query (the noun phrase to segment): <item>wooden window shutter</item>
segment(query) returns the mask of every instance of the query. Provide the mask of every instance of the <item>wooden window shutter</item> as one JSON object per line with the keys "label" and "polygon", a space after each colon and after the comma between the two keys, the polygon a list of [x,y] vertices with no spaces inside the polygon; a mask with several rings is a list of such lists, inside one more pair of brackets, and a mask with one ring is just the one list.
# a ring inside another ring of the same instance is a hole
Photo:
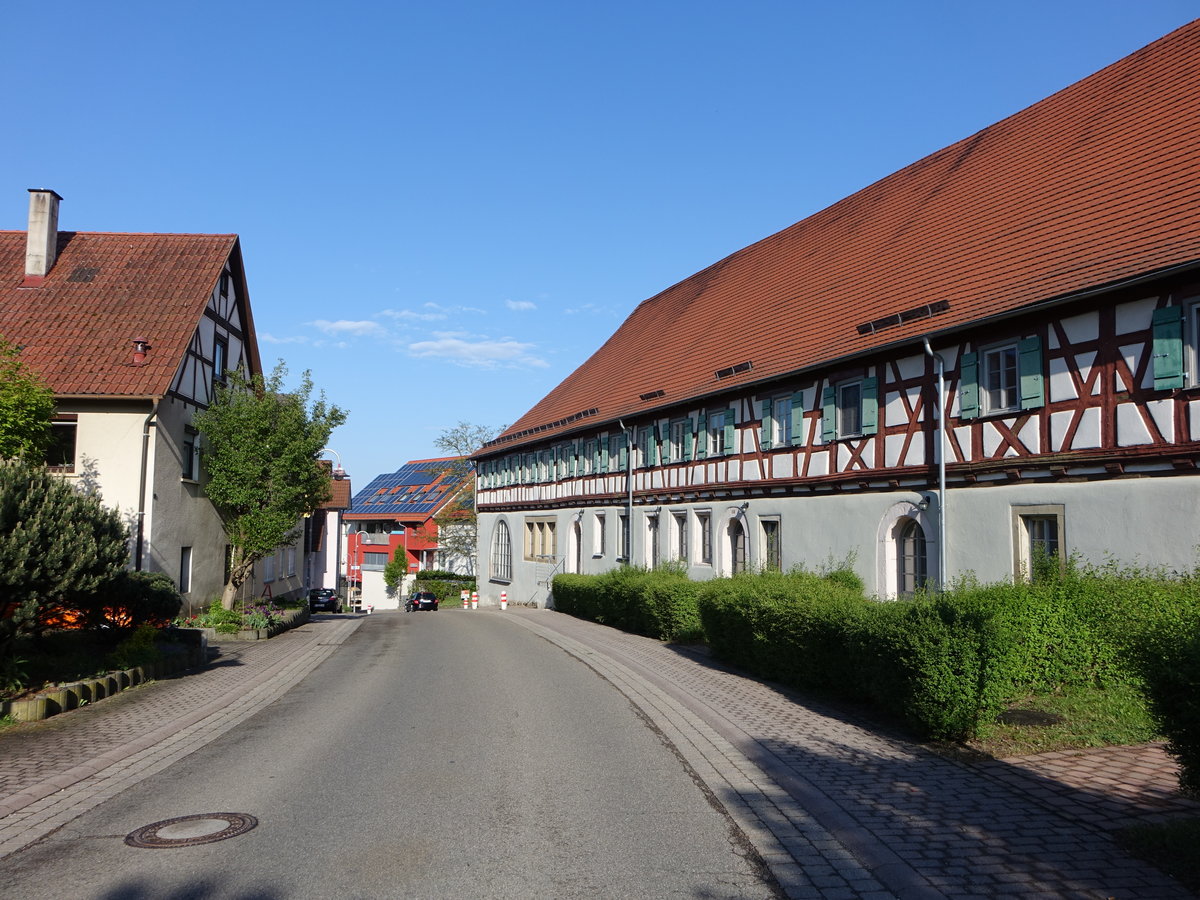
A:
{"label": "wooden window shutter", "polygon": [[723,417],[724,422],[723,437],[723,454],[728,455],[733,453],[736,435],[735,430],[734,414],[732,410],[725,410]]}
{"label": "wooden window shutter", "polygon": [[861,422],[860,429],[862,435],[872,435],[878,432],[878,379],[874,377],[867,377],[861,383]]}
{"label": "wooden window shutter", "polygon": [[573,441],[570,446],[570,471],[571,477],[576,477],[578,473],[578,441]]}
{"label": "wooden window shutter", "polygon": [[792,395],[790,405],[790,423],[791,445],[801,445],[803,438],[803,431],[804,409],[802,392],[797,392]]}
{"label": "wooden window shutter", "polygon": [[598,471],[601,473],[607,473],[609,470],[609,455],[608,442],[607,438],[602,438],[599,442],[598,452],[599,458],[599,464]]}
{"label": "wooden window shutter", "polygon": [[822,391],[822,436],[825,441],[833,441],[836,436],[836,391],[832,385],[826,385]]}
{"label": "wooden window shutter", "polygon": [[644,431],[646,448],[645,449],[646,465],[649,467],[657,465],[658,461],[657,425],[647,427]]}
{"label": "wooden window shutter", "polygon": [[960,409],[960,419],[971,419],[979,416],[978,355],[972,352],[962,354],[960,364],[960,382],[959,387]]}
{"label": "wooden window shutter", "polygon": [[708,435],[707,414],[702,411],[697,418],[697,437],[695,459],[705,459],[707,454]]}
{"label": "wooden window shutter", "polygon": [[657,422],[654,427],[656,443],[661,444],[661,460],[663,464],[667,464],[673,461],[671,457],[670,426],[663,427]]}
{"label": "wooden window shutter", "polygon": [[1042,351],[1040,337],[1034,336],[1018,342],[1018,365],[1020,388],[1020,409],[1034,409],[1044,406],[1044,380],[1042,372]]}
{"label": "wooden window shutter", "polygon": [[689,462],[695,459],[694,451],[695,447],[691,425],[692,420],[689,416],[684,425],[683,438],[683,460]]}
{"label": "wooden window shutter", "polygon": [[763,399],[760,404],[761,410],[760,445],[762,450],[769,450],[772,446],[773,434],[772,399]]}
{"label": "wooden window shutter", "polygon": [[621,471],[627,471],[629,464],[629,446],[628,433],[623,433],[620,440],[619,447],[619,466]]}
{"label": "wooden window shutter", "polygon": [[1154,386],[1155,390],[1166,390],[1185,387],[1184,370],[1182,307],[1176,306],[1168,306],[1154,311],[1152,321],[1152,355]]}

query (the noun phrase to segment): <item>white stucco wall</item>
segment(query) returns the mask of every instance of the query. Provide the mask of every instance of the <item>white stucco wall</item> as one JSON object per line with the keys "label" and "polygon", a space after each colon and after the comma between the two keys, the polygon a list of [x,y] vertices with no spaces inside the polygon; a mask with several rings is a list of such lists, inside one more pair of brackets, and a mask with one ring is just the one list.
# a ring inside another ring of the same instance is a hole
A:
{"label": "white stucco wall", "polygon": [[[1164,476],[1068,483],[1002,483],[950,490],[947,495],[947,576],[950,581],[970,574],[985,582],[1011,580],[1020,569],[1018,538],[1014,534],[1014,515],[1062,507],[1061,550],[1085,563],[1100,565],[1108,561],[1188,571],[1200,561],[1200,477]],[[938,513],[936,495],[931,492],[898,491],[888,492],[752,499],[744,511],[739,501],[662,505],[659,512],[662,561],[675,557],[674,513],[686,512],[689,531],[689,578],[702,580],[730,573],[730,548],[726,532],[732,522],[745,528],[748,567],[761,567],[764,557],[763,519],[778,519],[783,569],[799,566],[817,571],[849,563],[862,579],[869,593],[886,596],[895,591],[894,525],[902,518],[916,519],[925,533],[929,576],[934,579],[938,570]],[[479,517],[480,604],[495,605],[504,590],[510,602],[546,605],[551,595],[545,582],[556,572],[600,573],[618,565],[621,505],[523,514],[482,512]],[[549,517],[555,521],[559,551],[554,563],[524,559],[524,519]],[[497,520],[507,521],[512,545],[512,580],[494,579],[490,553]],[[655,508],[633,507],[633,564],[649,565],[647,517]],[[711,514],[713,525],[713,565],[698,563],[697,511]],[[604,515],[605,555],[595,556],[597,513]],[[917,507],[924,494],[932,500],[927,511]],[[575,554],[577,539],[583,552]]]}

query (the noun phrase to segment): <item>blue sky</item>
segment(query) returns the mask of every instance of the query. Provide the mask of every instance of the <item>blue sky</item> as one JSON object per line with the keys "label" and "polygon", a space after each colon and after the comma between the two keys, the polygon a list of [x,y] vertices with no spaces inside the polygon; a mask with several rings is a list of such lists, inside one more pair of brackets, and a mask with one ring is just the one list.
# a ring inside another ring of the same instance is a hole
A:
{"label": "blue sky", "polygon": [[0,228],[24,229],[29,188],[53,188],[64,197],[59,226],[66,230],[239,233],[264,363],[283,358],[294,376],[304,369],[351,418],[329,441],[358,486],[413,459],[436,455],[435,438],[458,421],[498,427],[513,422],[599,347],[639,302],[736,250],[791,224],[896,170],[1051,94],[1199,16],[1197,3],[1166,0],[1010,0],[1004,3],[609,0],[604,3],[536,2],[227,2],[188,3],[8,0],[0,12],[8,133],[0,151]]}

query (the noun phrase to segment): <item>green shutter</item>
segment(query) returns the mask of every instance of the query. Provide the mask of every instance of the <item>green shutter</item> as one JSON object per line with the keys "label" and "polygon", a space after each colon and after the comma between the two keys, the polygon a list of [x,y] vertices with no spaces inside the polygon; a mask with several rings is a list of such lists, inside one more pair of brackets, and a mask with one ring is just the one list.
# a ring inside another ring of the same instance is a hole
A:
{"label": "green shutter", "polygon": [[773,437],[772,428],[773,423],[772,410],[772,401],[769,399],[763,399],[760,404],[761,408],[760,445],[762,450],[771,450]]}
{"label": "green shutter", "polygon": [[861,435],[875,435],[878,430],[878,379],[874,377],[866,377],[861,383]]}
{"label": "green shutter", "polygon": [[607,473],[609,469],[609,455],[608,442],[607,437],[599,440],[599,466],[598,471],[601,473]]}
{"label": "green shutter", "polygon": [[979,416],[978,356],[975,352],[962,353],[960,364],[960,383],[959,387],[960,409],[960,419],[971,419]]}
{"label": "green shutter", "polygon": [[832,385],[826,385],[822,391],[822,436],[824,441],[828,442],[834,440],[836,436],[836,391]]}
{"label": "green shutter", "polygon": [[1034,336],[1018,342],[1018,366],[1021,398],[1020,403],[1021,409],[1033,409],[1042,407],[1045,403],[1044,382],[1042,370],[1042,353],[1040,337]]}
{"label": "green shutter", "polygon": [[665,428],[657,422],[654,427],[656,443],[660,444],[661,452],[661,460],[664,465],[672,462],[671,456],[670,427],[668,424]]}
{"label": "green shutter", "polygon": [[1177,305],[1154,310],[1152,322],[1152,355],[1154,386],[1156,390],[1182,389],[1185,385],[1183,343],[1183,325],[1182,308]]}
{"label": "green shutter", "polygon": [[724,419],[723,440],[723,451],[724,455],[729,455],[734,452],[734,448],[736,435],[735,430],[734,414],[732,410],[725,410],[723,418]]}
{"label": "green shutter", "polygon": [[697,434],[695,459],[705,459],[707,454],[708,435],[707,432],[707,415],[704,411],[698,414],[697,423]]}
{"label": "green shutter", "polygon": [[804,404],[802,392],[796,392],[791,396],[790,411],[790,421],[791,445],[796,446],[802,443],[803,436]]}
{"label": "green shutter", "polygon": [[695,442],[692,430],[692,420],[690,416],[685,423],[684,429],[683,450],[684,460],[689,462],[695,459]]}
{"label": "green shutter", "polygon": [[619,447],[619,466],[621,471],[627,471],[629,460],[629,446],[628,433],[623,431]]}

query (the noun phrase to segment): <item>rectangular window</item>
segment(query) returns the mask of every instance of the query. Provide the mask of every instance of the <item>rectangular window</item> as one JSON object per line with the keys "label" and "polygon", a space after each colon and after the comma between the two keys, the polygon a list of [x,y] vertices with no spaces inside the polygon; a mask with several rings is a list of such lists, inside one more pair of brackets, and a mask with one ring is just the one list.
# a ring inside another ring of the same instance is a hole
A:
{"label": "rectangular window", "polygon": [[628,464],[625,433],[609,434],[608,443],[608,471],[626,471]]}
{"label": "rectangular window", "polygon": [[981,396],[984,414],[1011,411],[1018,409],[1018,356],[1016,343],[983,351],[982,358],[982,387]]}
{"label": "rectangular window", "polygon": [[862,396],[862,387],[861,382],[852,382],[842,384],[837,387],[837,416],[836,433],[838,437],[856,436],[861,434],[862,408],[861,402]]}
{"label": "rectangular window", "polygon": [[286,552],[286,573],[288,577],[294,577],[296,574],[296,549],[294,546],[288,548]]}
{"label": "rectangular window", "polygon": [[648,426],[641,429],[640,433],[639,448],[641,453],[640,458],[641,467],[652,467],[658,464],[658,443],[656,426]]}
{"label": "rectangular window", "polygon": [[224,385],[226,382],[228,362],[228,346],[227,339],[222,337],[215,337],[213,356],[213,382],[214,390],[219,385]]}
{"label": "rectangular window", "polygon": [[760,523],[762,528],[763,540],[763,560],[764,568],[768,570],[780,571],[782,567],[781,563],[780,524],[778,520],[764,519]]}
{"label": "rectangular window", "polygon": [[664,462],[681,462],[686,460],[685,451],[690,448],[685,447],[687,440],[686,436],[690,435],[690,424],[687,420],[680,419],[671,422],[669,426],[669,435],[666,448],[664,452]]}
{"label": "rectangular window", "polygon": [[181,547],[180,558],[180,566],[178,582],[178,587],[181,594],[189,593],[190,589],[192,570],[192,546]]}
{"label": "rectangular window", "polygon": [[877,378],[870,377],[856,380],[826,385],[822,393],[822,438],[827,441],[871,435],[877,433],[878,407],[878,383]]}
{"label": "rectangular window", "polygon": [[701,564],[712,565],[713,557],[712,524],[710,511],[696,513],[698,529],[699,548],[699,559]]}
{"label": "rectangular window", "polygon": [[276,557],[273,553],[263,558],[263,579],[264,583],[269,583],[274,581],[276,577]]}
{"label": "rectangular window", "polygon": [[687,527],[687,514],[684,512],[673,513],[673,522],[675,534],[675,558],[686,563],[689,559],[689,553]]}
{"label": "rectangular window", "polygon": [[362,571],[378,571],[382,572],[386,567],[388,560],[388,554],[377,552],[364,552],[362,560]]}
{"label": "rectangular window", "polygon": [[527,519],[525,523],[525,541],[524,552],[526,560],[545,562],[554,560],[557,556],[556,520],[547,518]]}
{"label": "rectangular window", "polygon": [[199,480],[200,468],[200,437],[196,429],[190,426],[185,426],[185,430],[181,456],[182,478],[186,480]]}
{"label": "rectangular window", "polygon": [[620,532],[620,547],[619,551],[620,555],[619,560],[625,562],[629,562],[631,552],[629,518],[625,513],[619,514]]}
{"label": "rectangular window", "polygon": [[1013,522],[1014,556],[1016,564],[1015,574],[1019,579],[1035,581],[1044,576],[1061,573],[1065,567],[1065,507],[1057,504],[1036,506],[1013,506]]}
{"label": "rectangular window", "polygon": [[593,556],[598,557],[602,557],[606,555],[606,515],[603,513],[598,513],[594,515],[593,526]]}
{"label": "rectangular window", "polygon": [[51,423],[51,442],[46,455],[46,465],[55,471],[60,472],[71,473],[75,471],[75,467],[77,436],[77,416],[58,416]]}
{"label": "rectangular window", "polygon": [[594,464],[597,453],[597,445],[595,440],[591,440],[584,443],[583,462],[582,474],[587,475],[592,474],[594,470]]}
{"label": "rectangular window", "polygon": [[792,394],[773,398],[771,402],[772,407],[771,420],[770,448],[775,449],[787,447],[792,444],[792,413],[793,399]]}

